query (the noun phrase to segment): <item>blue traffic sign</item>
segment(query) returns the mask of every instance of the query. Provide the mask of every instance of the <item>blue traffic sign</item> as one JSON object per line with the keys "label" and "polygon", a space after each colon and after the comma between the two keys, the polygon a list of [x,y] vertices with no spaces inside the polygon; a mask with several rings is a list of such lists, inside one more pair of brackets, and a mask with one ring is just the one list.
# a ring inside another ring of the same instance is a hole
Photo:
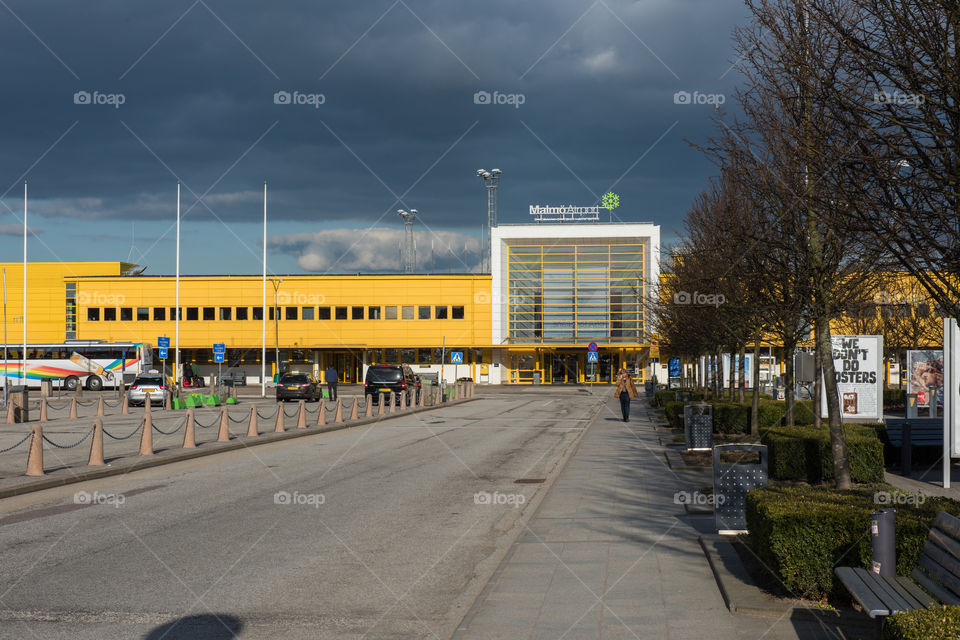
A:
{"label": "blue traffic sign", "polygon": [[166,347],[159,347],[158,350],[158,355],[159,359],[164,360],[168,358],[168,348]]}
{"label": "blue traffic sign", "polygon": [[170,338],[165,336],[159,336],[157,342],[157,346],[163,348],[170,348]]}
{"label": "blue traffic sign", "polygon": [[221,353],[225,353],[225,344],[223,343],[217,343],[213,344],[213,350],[214,354]]}
{"label": "blue traffic sign", "polygon": [[598,353],[595,351],[590,351],[587,355],[587,362],[590,363],[598,363]]}
{"label": "blue traffic sign", "polygon": [[451,364],[463,364],[463,352],[451,352]]}
{"label": "blue traffic sign", "polygon": [[590,342],[588,346],[588,351],[591,352],[597,352],[598,348],[598,346],[596,342]]}
{"label": "blue traffic sign", "polygon": [[214,363],[222,363],[224,362],[225,354],[224,352],[214,352]]}

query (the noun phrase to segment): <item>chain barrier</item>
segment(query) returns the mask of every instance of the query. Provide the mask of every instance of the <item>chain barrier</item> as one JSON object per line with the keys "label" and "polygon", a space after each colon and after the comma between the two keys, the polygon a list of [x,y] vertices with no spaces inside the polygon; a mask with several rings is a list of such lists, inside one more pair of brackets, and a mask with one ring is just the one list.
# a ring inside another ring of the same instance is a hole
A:
{"label": "chain barrier", "polygon": [[284,416],[288,418],[292,418],[296,417],[299,413],[299,409],[296,409],[292,415],[287,413],[284,409]]}
{"label": "chain barrier", "polygon": [[28,440],[31,437],[32,433],[28,433],[23,439],[14,445],[10,447],[0,450],[0,454],[8,452],[18,447]]}
{"label": "chain barrier", "polygon": [[194,421],[196,426],[200,428],[209,428],[219,424],[220,420],[219,416],[211,423],[206,425],[200,423],[195,417]]}
{"label": "chain barrier", "polygon": [[263,416],[265,415],[260,414],[259,410],[257,410],[257,414],[260,419],[264,420],[268,420],[273,419],[277,414],[278,409],[279,411],[279,407],[277,407],[277,408],[273,413],[268,416]]}
{"label": "chain barrier", "polygon": [[65,446],[57,444],[51,440],[45,435],[43,435],[43,440],[56,448],[61,449],[69,449],[74,448],[78,446],[84,442],[94,431],[96,427],[91,427],[89,431],[78,441],[74,444]]}
{"label": "chain barrier", "polygon": [[180,424],[173,430],[168,432],[161,430],[157,425],[153,425],[153,428],[158,432],[163,435],[172,435],[176,433],[185,426],[186,422],[186,417],[184,417]]}
{"label": "chain barrier", "polygon": [[77,400],[77,405],[82,406],[93,406],[98,401],[81,402],[83,401]]}
{"label": "chain barrier", "polygon": [[133,432],[126,436],[120,437],[115,436],[111,434],[105,429],[102,431],[105,435],[115,440],[125,440],[130,438],[134,436],[144,426],[145,420],[142,420],[140,424],[136,428]]}
{"label": "chain barrier", "polygon": [[47,400],[47,406],[49,410],[53,410],[58,411],[63,410],[68,408],[70,404],[70,401],[65,401],[63,405],[58,407],[53,405],[51,401]]}
{"label": "chain barrier", "polygon": [[122,403],[122,401],[118,400],[117,402],[113,403],[107,402],[105,399],[104,403],[106,407],[115,408],[115,407],[119,407]]}
{"label": "chain barrier", "polygon": [[229,412],[227,415],[229,421],[230,421],[237,424],[241,423],[245,423],[249,421],[249,417],[245,417],[238,419],[236,419],[229,415]]}
{"label": "chain barrier", "polygon": [[317,414],[321,405],[319,403],[315,409],[310,409],[309,406],[305,406],[305,412],[309,414]]}

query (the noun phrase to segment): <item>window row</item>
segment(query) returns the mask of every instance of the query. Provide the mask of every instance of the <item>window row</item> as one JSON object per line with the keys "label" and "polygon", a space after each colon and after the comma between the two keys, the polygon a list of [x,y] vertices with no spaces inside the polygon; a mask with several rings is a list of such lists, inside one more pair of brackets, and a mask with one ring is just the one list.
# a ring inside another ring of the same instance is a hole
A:
{"label": "window row", "polygon": [[[465,307],[458,305],[449,306],[445,305],[412,305],[408,306],[341,306],[301,307],[293,306],[268,308],[268,319],[299,320],[377,320],[381,319],[395,320],[465,319]],[[144,307],[88,307],[86,321],[121,321],[125,322],[140,321],[163,321],[176,319],[176,308],[156,307],[152,308]],[[190,321],[263,320],[263,307],[186,307],[180,309],[180,319]]]}

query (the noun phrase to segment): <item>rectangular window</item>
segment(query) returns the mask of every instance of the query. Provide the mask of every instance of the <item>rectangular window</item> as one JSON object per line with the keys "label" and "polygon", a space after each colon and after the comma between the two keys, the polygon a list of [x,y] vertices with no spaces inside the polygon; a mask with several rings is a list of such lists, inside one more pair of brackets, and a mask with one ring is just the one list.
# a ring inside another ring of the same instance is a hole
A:
{"label": "rectangular window", "polygon": [[401,314],[402,319],[406,320],[410,320],[414,319],[414,306],[402,306],[401,309],[402,316]]}
{"label": "rectangular window", "polygon": [[126,322],[133,322],[133,308],[120,308],[120,320]]}
{"label": "rectangular window", "polygon": [[301,320],[314,320],[315,315],[315,311],[313,307],[301,307]]}
{"label": "rectangular window", "polygon": [[419,306],[418,313],[419,315],[419,319],[424,320],[429,320],[431,317],[431,306]]}
{"label": "rectangular window", "polygon": [[232,307],[219,307],[219,319],[222,321],[228,321],[232,319]]}
{"label": "rectangular window", "polygon": [[270,321],[274,321],[275,319],[280,317],[280,309],[277,307],[271,307],[268,311]]}
{"label": "rectangular window", "polygon": [[216,307],[203,307],[203,321],[211,321],[215,320],[216,316]]}
{"label": "rectangular window", "polygon": [[330,307],[318,307],[318,320],[331,320],[331,311]]}
{"label": "rectangular window", "polygon": [[186,320],[191,321],[195,321],[199,319],[199,308],[195,307],[187,307],[186,310]]}
{"label": "rectangular window", "polygon": [[248,307],[236,307],[236,320],[248,320]]}
{"label": "rectangular window", "polygon": [[452,306],[452,319],[464,319],[464,306]]}
{"label": "rectangular window", "polygon": [[183,321],[183,309],[181,308],[178,314],[176,307],[170,307],[169,310],[169,317],[171,321],[176,320],[179,314],[179,319]]}
{"label": "rectangular window", "polygon": [[360,320],[364,319],[364,308],[361,306],[353,306],[351,310],[351,315],[352,319],[356,320]]}
{"label": "rectangular window", "polygon": [[87,321],[100,321],[100,308],[88,308],[87,313]]}
{"label": "rectangular window", "polygon": [[116,321],[117,316],[116,313],[116,308],[109,307],[103,309],[103,317],[104,321]]}
{"label": "rectangular window", "polygon": [[285,320],[298,320],[298,307],[293,306],[289,306],[285,308]]}
{"label": "rectangular window", "polygon": [[381,307],[377,306],[369,306],[368,309],[368,319],[377,320],[381,319]]}
{"label": "rectangular window", "polygon": [[392,318],[393,320],[397,319],[397,306],[385,306],[385,319],[391,320]]}
{"label": "rectangular window", "polygon": [[263,306],[259,307],[253,307],[251,310],[251,315],[253,320],[257,320],[262,321],[263,319]]}
{"label": "rectangular window", "polygon": [[149,321],[149,308],[137,308],[137,321]]}
{"label": "rectangular window", "polygon": [[153,309],[153,321],[166,321],[166,308],[158,307]]}
{"label": "rectangular window", "polygon": [[335,320],[346,320],[348,316],[347,310],[347,306],[339,306],[335,308]]}
{"label": "rectangular window", "polygon": [[447,306],[435,306],[435,319],[448,319],[448,310]]}

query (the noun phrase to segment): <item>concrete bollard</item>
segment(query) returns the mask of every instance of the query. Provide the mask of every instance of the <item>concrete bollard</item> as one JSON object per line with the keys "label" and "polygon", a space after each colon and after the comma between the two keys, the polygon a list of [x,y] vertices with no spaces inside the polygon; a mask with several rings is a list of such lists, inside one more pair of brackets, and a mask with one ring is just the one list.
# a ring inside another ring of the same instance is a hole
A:
{"label": "concrete bollard", "polygon": [[151,404],[152,406],[150,394],[146,392],[144,400],[144,414],[147,414],[151,413]]}
{"label": "concrete bollard", "polygon": [[372,395],[365,395],[365,411],[364,413],[365,417],[373,417],[373,405],[372,401],[373,397]]}
{"label": "concrete bollard", "polygon": [[164,411],[172,411],[172,393],[164,393],[165,398],[164,405]]}
{"label": "concrete bollard", "polygon": [[43,459],[43,451],[42,446],[43,442],[42,425],[37,424],[31,427],[31,437],[29,447],[26,476],[44,476]]}
{"label": "concrete bollard", "polygon": [[400,392],[400,403],[399,410],[404,411],[407,407],[407,401],[408,395],[405,390]]}
{"label": "concrete bollard", "polygon": [[229,417],[227,407],[226,405],[221,405],[221,412],[217,442],[228,442],[230,438],[229,435]]}
{"label": "concrete bollard", "polygon": [[71,400],[69,412],[69,419],[78,419],[77,404],[77,400],[74,396]]}
{"label": "concrete bollard", "polygon": [[416,406],[422,408],[424,405],[424,391],[421,389],[419,389],[416,398]]}
{"label": "concrete bollard", "polygon": [[306,418],[305,403],[302,399],[299,402],[299,408],[296,429],[306,429]]}
{"label": "concrete bollard", "polygon": [[251,405],[250,409],[251,409],[248,427],[247,436],[250,437],[255,437],[259,436],[257,421],[257,411],[255,405]]}
{"label": "concrete bollard", "polygon": [[380,391],[379,396],[379,404],[378,415],[383,416],[386,410],[385,403],[386,402],[385,398],[386,394]]}
{"label": "concrete bollard", "polygon": [[326,426],[326,401],[322,397],[319,402],[318,417],[317,422],[317,426]]}
{"label": "concrete bollard", "polygon": [[182,448],[196,448],[195,431],[195,417],[193,407],[186,410],[186,421],[184,439]]}
{"label": "concrete bollard", "polygon": [[6,424],[15,424],[15,417],[13,404],[8,402],[7,413]]}
{"label": "concrete bollard", "polygon": [[281,433],[285,431],[283,406],[282,402],[277,401],[277,414],[275,426],[275,433]]}
{"label": "concrete bollard", "polygon": [[98,396],[97,412],[97,416],[102,418],[105,414],[104,400],[102,395]]}
{"label": "concrete bollard", "polygon": [[129,396],[125,393],[122,398],[121,411],[121,415],[129,415]]}
{"label": "concrete bollard", "polygon": [[338,397],[336,405],[336,409],[334,421],[336,423],[342,423],[343,419],[342,400]]}
{"label": "concrete bollard", "polygon": [[395,414],[395,401],[394,394],[392,391],[387,394],[387,414]]}
{"label": "concrete bollard", "polygon": [[141,435],[139,454],[141,456],[150,456],[154,455],[152,430],[153,432],[152,417],[150,414],[145,414]]}
{"label": "concrete bollard", "polygon": [[47,400],[46,396],[41,398],[40,415],[40,422],[44,423],[48,421],[48,413]]}
{"label": "concrete bollard", "polygon": [[102,419],[98,418],[93,421],[94,431],[92,435],[92,439],[88,461],[88,466],[104,466],[105,464],[103,453],[103,426]]}
{"label": "concrete bollard", "polygon": [[354,420],[358,419],[359,415],[359,398],[355,396],[354,400],[350,415],[350,420]]}
{"label": "concrete bollard", "polygon": [[441,404],[442,400],[441,390],[438,386],[438,388],[434,389],[434,405],[438,405]]}

